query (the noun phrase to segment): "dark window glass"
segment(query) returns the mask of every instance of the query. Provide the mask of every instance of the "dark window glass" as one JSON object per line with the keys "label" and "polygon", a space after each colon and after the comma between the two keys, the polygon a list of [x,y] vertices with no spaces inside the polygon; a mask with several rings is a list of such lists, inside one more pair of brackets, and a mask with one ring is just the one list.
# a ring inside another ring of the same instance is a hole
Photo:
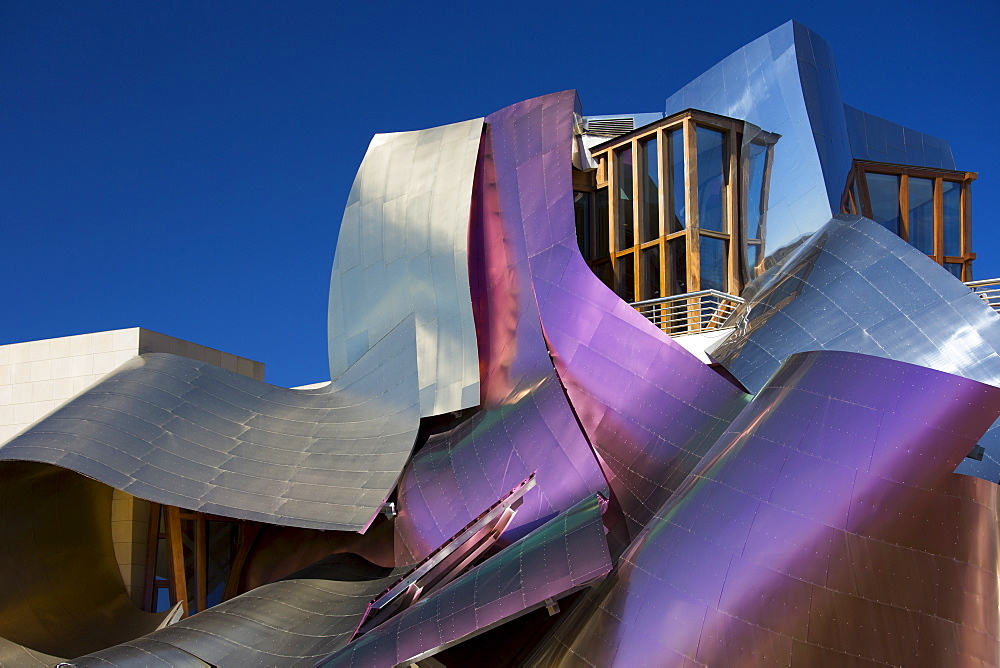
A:
{"label": "dark window glass", "polygon": [[702,290],[714,289],[725,293],[726,288],[727,264],[727,242],[723,240],[705,236],[700,236],[700,277]]}
{"label": "dark window glass", "polygon": [[687,284],[686,255],[686,238],[682,236],[667,242],[667,250],[669,257],[668,277],[669,285],[669,294],[674,295],[688,293]]}
{"label": "dark window glass", "polygon": [[610,261],[607,261],[594,265],[593,270],[598,277],[609,289],[614,290],[614,278],[612,270],[612,266]]}
{"label": "dark window glass", "polygon": [[633,172],[633,159],[631,147],[627,147],[616,151],[616,163],[617,193],[616,250],[623,250],[634,246],[633,210],[632,206],[634,177]]}
{"label": "dark window glass", "polygon": [[660,247],[657,245],[648,248],[642,249],[640,259],[640,299],[642,300],[659,298],[661,296],[660,285]]}
{"label": "dark window glass", "polygon": [[594,226],[595,232],[594,247],[594,255],[595,259],[607,258],[610,254],[609,223],[609,209],[608,188],[601,188],[595,194],[595,207]]}
{"label": "dark window glass", "polygon": [[670,199],[668,206],[668,218],[666,228],[668,234],[682,230],[686,227],[684,149],[683,131],[679,129],[668,133],[666,141],[668,152],[667,164],[668,168],[668,191]]}
{"label": "dark window glass", "polygon": [[895,234],[900,235],[899,177],[894,175],[867,173],[865,175],[871,202],[873,220],[885,227]]}
{"label": "dark window glass", "polygon": [[950,256],[959,256],[963,254],[961,239],[961,184],[956,182],[942,181],[944,227],[944,254]]}
{"label": "dark window glass", "polygon": [[706,128],[698,127],[696,133],[698,160],[698,214],[699,226],[703,229],[719,232],[725,231],[725,171],[724,167],[725,153],[724,133]]}
{"label": "dark window glass", "polygon": [[165,587],[157,589],[154,604],[154,612],[161,612],[169,610],[171,607],[169,596],[169,590]]}
{"label": "dark window glass", "polygon": [[933,216],[934,212],[933,195],[933,180],[923,178],[909,177],[908,206],[909,242],[923,253],[930,255],[934,255],[934,233]]}
{"label": "dark window glass", "polygon": [[577,238],[579,247],[584,257],[589,260],[593,259],[593,229],[590,218],[590,194],[585,192],[574,192],[574,207]]}
{"label": "dark window glass", "polygon": [[766,162],[767,147],[759,144],[751,144],[749,152],[749,183],[747,199],[747,239],[759,239],[761,218],[763,211],[763,196],[764,174]]}
{"label": "dark window glass", "polygon": [[621,298],[627,302],[635,302],[634,273],[634,254],[631,253],[617,258],[616,263],[617,274],[616,277],[616,292]]}
{"label": "dark window glass", "polygon": [[641,242],[651,241],[659,237],[659,186],[658,163],[658,143],[655,136],[640,145],[644,163],[644,179],[642,183],[642,193]]}
{"label": "dark window glass", "polygon": [[960,280],[962,279],[962,263],[945,263],[944,266],[950,273]]}

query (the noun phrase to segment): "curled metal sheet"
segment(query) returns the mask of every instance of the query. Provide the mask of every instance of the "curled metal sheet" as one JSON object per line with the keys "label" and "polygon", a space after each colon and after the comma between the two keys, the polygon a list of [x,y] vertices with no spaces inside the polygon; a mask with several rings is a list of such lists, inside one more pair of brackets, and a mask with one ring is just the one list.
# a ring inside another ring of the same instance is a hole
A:
{"label": "curled metal sheet", "polygon": [[421,416],[438,415],[479,405],[479,377],[475,325],[470,301],[467,250],[469,216],[474,173],[483,126],[482,118],[419,131],[375,135],[353,183],[341,225],[331,279],[329,319],[329,355],[331,378],[336,379],[407,317],[415,318],[415,337],[410,344],[417,361]]}
{"label": "curled metal sheet", "polygon": [[546,600],[560,597],[605,576],[611,569],[612,565],[601,517],[604,501],[595,496],[581,502],[460,577],[369,632],[317,665],[327,668],[342,666],[391,666],[420,660],[459,642],[544,605]]}
{"label": "curled metal sheet", "polygon": [[0,665],[30,665],[57,657],[72,657],[134,638],[157,628],[167,615],[144,613],[131,602],[121,578],[112,543],[111,519],[112,488],[67,470],[33,462],[0,462],[0,573],[4,578],[0,591]]}
{"label": "curled metal sheet", "polygon": [[[493,127],[487,127],[477,168],[470,242],[470,280],[482,379],[482,409],[453,427],[434,435],[416,452],[400,480],[396,526],[401,563],[418,562],[533,472],[537,485],[524,496],[523,504],[509,526],[506,536],[522,535],[530,528],[598,492],[607,492],[607,483],[559,381],[543,336],[527,238],[532,233],[525,225],[524,210],[516,196],[503,200],[495,164],[501,154],[515,152],[537,164],[565,148],[565,164],[568,175],[573,124],[569,124],[564,140],[543,152],[535,123],[542,121],[541,107],[559,102],[565,93],[531,101],[538,110],[522,135],[505,131],[493,139]],[[527,192],[539,202],[544,201],[546,185],[541,179]]]}
{"label": "curled metal sheet", "polygon": [[[773,269],[748,286],[744,293],[746,301],[728,320],[737,328],[709,353],[748,388],[757,392],[788,355],[809,350],[838,350],[868,354],[918,364],[1000,387],[1000,318],[981,299],[940,266],[878,224],[862,217],[837,215]],[[986,451],[983,460],[965,459],[957,471],[994,481],[1000,480],[1000,426],[992,427],[981,442]]]}
{"label": "curled metal sheet", "polygon": [[143,652],[150,652],[163,659],[169,658],[165,648],[181,657],[185,654],[212,665],[227,666],[290,666],[313,662],[337,650],[349,641],[368,603],[399,575],[395,571],[369,565],[369,576],[353,574],[350,580],[326,579],[291,579],[267,584],[123,646],[114,647],[75,659],[72,664],[78,668],[89,668],[107,665],[127,667],[145,665]]}
{"label": "curled metal sheet", "polygon": [[858,662],[898,665],[995,665],[1000,661],[998,561],[1000,505],[995,485],[951,472],[1000,412],[1000,389],[937,371],[890,360],[849,353],[823,351],[793,355],[759,393],[637,539],[612,575],[565,618],[531,660],[540,665],[659,666],[686,665],[846,665]]}
{"label": "curled metal sheet", "polygon": [[379,513],[411,452],[419,423],[415,361],[412,356],[413,317],[395,328],[333,384],[318,390],[290,390],[265,384],[208,364],[166,354],[148,354],[132,359],[112,375],[0,448],[0,459],[46,462],[77,471],[138,497],[173,506],[232,517],[307,528],[363,531]]}
{"label": "curled metal sheet", "polygon": [[211,668],[211,665],[174,646],[145,637],[141,637],[115,646],[94,655],[90,655],[61,664],[55,668],[103,668],[109,666],[155,668]]}
{"label": "curled metal sheet", "polygon": [[509,222],[514,232],[524,237],[531,288],[534,294],[547,347],[560,380],[598,458],[631,534],[640,530],[749,400],[743,391],[710,369],[614,294],[591,272],[580,254],[576,236],[570,163],[574,116],[579,104],[574,90],[521,102],[486,118],[494,144],[508,149],[494,152],[501,212],[516,212]]}
{"label": "curled metal sheet", "polygon": [[949,143],[942,139],[924,134],[845,104],[844,108],[852,152],[854,159],[909,165],[922,166],[936,169],[955,170],[956,166]]}

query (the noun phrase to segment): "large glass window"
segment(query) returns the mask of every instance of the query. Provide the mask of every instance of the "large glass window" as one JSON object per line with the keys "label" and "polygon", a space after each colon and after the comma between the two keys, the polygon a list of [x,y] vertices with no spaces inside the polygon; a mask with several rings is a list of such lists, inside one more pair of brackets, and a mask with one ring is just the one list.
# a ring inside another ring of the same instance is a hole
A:
{"label": "large glass window", "polygon": [[660,236],[659,221],[659,156],[657,138],[653,137],[640,143],[643,166],[641,225],[640,241],[644,243],[654,240]]}
{"label": "large glass window", "polygon": [[685,197],[684,139],[682,130],[678,129],[666,133],[668,149],[668,162],[669,168],[668,172],[670,200],[668,207],[668,217],[667,234],[680,231],[686,228]]}
{"label": "large glass window", "polygon": [[726,196],[725,182],[726,168],[725,135],[721,132],[699,126],[696,131],[697,137],[697,153],[699,228],[723,233],[726,230],[725,224]]}
{"label": "large glass window", "polygon": [[908,181],[909,185],[908,194],[909,240],[911,244],[926,254],[930,255],[934,254],[934,199],[933,195],[934,183],[932,179],[910,177]]}
{"label": "large glass window", "polygon": [[899,176],[877,173],[866,173],[867,185],[870,197],[873,220],[898,235],[900,231]]}
{"label": "large glass window", "polygon": [[631,146],[630,145],[616,151],[616,170],[615,174],[617,181],[616,193],[617,197],[616,206],[616,250],[623,250],[633,246],[635,237],[634,232],[633,199],[634,184],[633,157]]}
{"label": "large glass window", "polygon": [[949,181],[942,181],[944,244],[944,256],[963,256],[962,241],[961,198],[961,183]]}

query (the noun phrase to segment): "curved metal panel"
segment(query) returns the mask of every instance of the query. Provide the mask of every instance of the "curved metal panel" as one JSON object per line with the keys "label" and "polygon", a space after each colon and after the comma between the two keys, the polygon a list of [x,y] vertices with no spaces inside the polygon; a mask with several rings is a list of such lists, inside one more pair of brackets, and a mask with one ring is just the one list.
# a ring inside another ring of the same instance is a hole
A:
{"label": "curved metal panel", "polygon": [[128,646],[112,648],[73,660],[77,668],[88,668],[106,665],[134,666],[144,651],[151,651],[160,658],[170,657],[154,647],[171,648],[176,654],[182,652],[213,665],[228,666],[291,666],[315,661],[337,650],[349,641],[368,603],[399,575],[388,569],[375,568],[371,571],[378,576],[350,580],[294,579],[267,584],[135,641]]}
{"label": "curved metal panel", "polygon": [[417,362],[421,416],[438,415],[479,405],[479,378],[475,327],[470,301],[467,246],[473,178],[483,125],[482,118],[420,131],[375,135],[353,183],[341,225],[331,279],[329,319],[329,355],[331,378],[336,379],[377,342],[408,317],[415,318],[415,339],[409,343]]}
{"label": "curved metal panel", "polygon": [[174,506],[232,517],[307,528],[363,531],[381,510],[411,452],[419,423],[415,361],[412,356],[413,317],[397,327],[331,385],[317,390],[292,390],[271,386],[208,364],[166,354],[148,354],[132,359],[112,375],[0,448],[0,459],[40,461],[72,469],[141,498]]}
{"label": "curved metal panel", "polygon": [[1000,411],[1000,390],[971,380],[895,361],[842,352],[812,352],[793,356],[761,391],[629,549],[617,570],[581,606],[570,612],[532,660],[541,665],[657,666],[680,665],[843,665],[861,660],[896,665],[995,665],[1000,658],[998,560],[1000,541],[997,486],[951,472]]}
{"label": "curved metal panel", "polygon": [[417,661],[543,605],[547,599],[558,598],[602,577],[611,570],[612,564],[601,516],[604,503],[596,496],[581,502],[465,574],[364,635],[359,639],[317,665],[330,668],[337,666],[391,666]]}
{"label": "curved metal panel", "polygon": [[0,469],[0,570],[3,580],[0,590],[0,661],[5,665],[26,665],[53,657],[72,657],[137,637],[156,629],[167,614],[150,614],[137,609],[127,595],[114,553],[111,532],[112,488],[62,468],[31,462],[1,462]]}
{"label": "curved metal panel", "polygon": [[[515,536],[597,492],[607,492],[607,484],[556,375],[541,329],[521,205],[515,200],[502,202],[493,159],[501,152],[518,151],[540,164],[542,156],[533,127],[518,138],[506,133],[498,141],[491,141],[492,128],[487,129],[477,170],[472,227],[470,231],[470,277],[482,377],[482,409],[452,428],[433,436],[416,453],[401,478],[398,492],[399,514],[395,521],[401,563],[419,561],[465,526],[526,477],[535,472],[537,485],[526,494],[504,537]],[[545,96],[536,104],[552,103],[558,96]],[[540,197],[544,186],[539,180],[534,193]],[[570,153],[566,143],[567,172]]]}
{"label": "curved metal panel", "polygon": [[[752,391],[758,391],[787,356],[807,350],[839,350],[862,353],[918,364],[1000,387],[1000,319],[977,295],[922,253],[876,223],[858,216],[836,216],[777,266],[748,286],[744,293],[746,301],[729,319],[737,329],[708,353]],[[1000,477],[1000,425],[993,426],[983,439],[984,460],[965,459],[957,470],[996,482]]]}
{"label": "curved metal panel", "polygon": [[[747,395],[697,359],[609,290],[589,269],[579,252],[573,207],[571,151],[578,100],[573,90],[521,102],[486,118],[495,144],[515,148],[494,154],[501,211],[518,212],[516,232],[523,235],[531,280],[547,348],[578,418],[594,448],[631,534],[640,530],[748,401]],[[523,145],[535,151],[517,150]]]}

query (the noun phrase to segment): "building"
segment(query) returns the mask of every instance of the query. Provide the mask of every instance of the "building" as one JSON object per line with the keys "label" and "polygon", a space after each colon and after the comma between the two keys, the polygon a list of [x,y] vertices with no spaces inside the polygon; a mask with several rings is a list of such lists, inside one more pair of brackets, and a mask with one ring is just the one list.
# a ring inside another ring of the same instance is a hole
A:
{"label": "building", "polygon": [[[331,279],[329,334],[330,384],[289,390],[262,383],[260,365],[138,330],[96,336],[122,342],[117,368],[94,382],[62,383],[75,397],[38,395],[46,404],[0,450],[0,578],[0,662],[4,665],[295,665],[350,666],[506,664],[551,665],[795,665],[999,663],[1000,659],[1000,498],[1000,320],[983,285],[973,285],[969,203],[974,174],[956,170],[947,143],[844,105],[831,52],[819,36],[793,21],[752,42],[667,99],[663,113],[585,117],[573,90],[527,100],[476,120],[373,138],[347,202]],[[43,376],[56,374],[52,342],[20,344]],[[22,384],[37,380],[18,363],[8,370]]]}

